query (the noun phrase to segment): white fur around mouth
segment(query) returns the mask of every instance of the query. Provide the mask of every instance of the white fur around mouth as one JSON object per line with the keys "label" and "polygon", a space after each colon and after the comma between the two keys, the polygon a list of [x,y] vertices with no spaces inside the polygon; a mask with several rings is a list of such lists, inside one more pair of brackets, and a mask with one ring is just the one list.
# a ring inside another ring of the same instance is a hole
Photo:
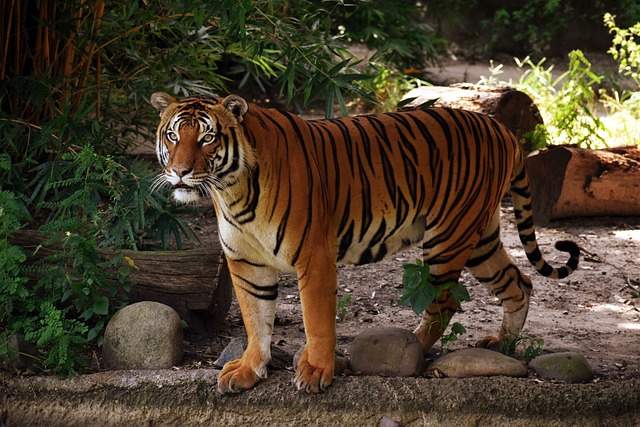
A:
{"label": "white fur around mouth", "polygon": [[190,203],[194,203],[200,200],[201,196],[197,190],[193,188],[183,187],[176,187],[173,191],[173,197],[177,202],[186,204]]}

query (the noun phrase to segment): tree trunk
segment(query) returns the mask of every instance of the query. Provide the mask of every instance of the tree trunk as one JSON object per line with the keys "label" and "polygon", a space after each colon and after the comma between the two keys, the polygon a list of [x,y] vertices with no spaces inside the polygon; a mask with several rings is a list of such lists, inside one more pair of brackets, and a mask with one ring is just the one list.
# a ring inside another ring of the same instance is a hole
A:
{"label": "tree trunk", "polygon": [[532,149],[532,142],[529,134],[535,130],[536,126],[543,123],[539,110],[529,96],[512,88],[500,87],[488,87],[468,84],[464,83],[446,87],[436,86],[425,86],[411,90],[402,98],[406,100],[414,98],[405,108],[414,108],[430,100],[436,100],[434,105],[438,106],[463,109],[488,115],[498,120],[514,133],[519,140],[524,140],[523,147],[525,153],[529,153]]}
{"label": "tree trunk", "polygon": [[530,178],[534,213],[536,223],[545,223],[562,218],[600,216],[629,216],[640,215],[640,150],[635,146],[598,150],[582,149],[566,146],[557,146],[528,157],[526,161],[528,173]]}
{"label": "tree trunk", "polygon": [[[206,247],[177,251],[141,251],[125,250],[119,251],[101,250],[101,255],[108,259],[112,258],[118,253],[124,254],[123,265],[131,266],[129,279],[133,282],[129,296],[131,302],[147,300],[163,303],[174,308],[185,321],[195,330],[201,332],[220,329],[231,305],[232,291],[231,280],[224,256],[219,244],[213,244]],[[12,243],[22,247],[29,253],[35,253],[34,259],[42,259],[49,255],[63,251],[60,247],[38,247],[44,239],[38,232],[30,230],[22,230],[14,234]]]}

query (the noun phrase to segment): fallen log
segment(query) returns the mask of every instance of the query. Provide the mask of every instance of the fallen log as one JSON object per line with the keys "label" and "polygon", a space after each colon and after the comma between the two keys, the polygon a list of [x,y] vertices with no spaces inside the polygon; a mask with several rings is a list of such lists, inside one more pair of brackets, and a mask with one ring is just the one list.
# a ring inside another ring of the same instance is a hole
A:
{"label": "fallen log", "polygon": [[[123,265],[131,267],[129,275],[132,285],[128,295],[130,302],[147,301],[156,301],[172,307],[189,326],[198,332],[218,330],[222,327],[231,304],[232,286],[228,268],[220,246],[217,242],[206,247],[177,251],[142,251],[124,250],[114,251],[101,249],[101,255],[107,259],[111,259],[121,252],[123,256]],[[12,236],[12,243],[22,247],[27,253],[36,254],[35,259],[43,259],[52,254],[63,251],[59,246],[39,247],[45,239],[35,230],[21,230]]]}
{"label": "fallen log", "polygon": [[622,147],[598,150],[584,149],[568,146],[556,146],[530,156],[525,160],[531,183],[533,209],[536,223],[545,223],[562,218],[604,216],[640,216],[640,149],[636,146]]}
{"label": "fallen log", "polygon": [[509,87],[488,87],[463,83],[447,86],[425,86],[411,90],[403,96],[403,100],[415,99],[402,108],[414,108],[430,100],[436,100],[434,105],[438,106],[463,109],[489,115],[502,123],[516,135],[519,140],[524,140],[523,147],[526,154],[532,150],[531,134],[539,124],[544,124],[538,109],[532,99],[524,93]]}

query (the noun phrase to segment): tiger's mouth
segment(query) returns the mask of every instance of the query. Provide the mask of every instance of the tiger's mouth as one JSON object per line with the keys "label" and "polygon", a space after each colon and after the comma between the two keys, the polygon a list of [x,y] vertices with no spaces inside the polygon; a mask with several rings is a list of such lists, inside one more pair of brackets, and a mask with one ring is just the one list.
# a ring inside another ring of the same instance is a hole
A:
{"label": "tiger's mouth", "polygon": [[201,199],[202,195],[200,191],[197,188],[181,183],[173,186],[172,195],[175,201],[186,204],[195,203]]}

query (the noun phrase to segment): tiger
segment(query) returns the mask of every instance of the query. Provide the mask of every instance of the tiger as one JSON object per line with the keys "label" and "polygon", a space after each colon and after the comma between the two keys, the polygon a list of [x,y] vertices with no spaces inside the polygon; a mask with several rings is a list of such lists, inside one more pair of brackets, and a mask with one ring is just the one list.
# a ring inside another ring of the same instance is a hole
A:
{"label": "tiger", "polygon": [[[296,388],[313,394],[326,390],[333,380],[336,341],[337,275],[338,265],[373,263],[409,247],[420,245],[435,287],[458,281],[464,267],[501,301],[504,316],[498,334],[480,340],[477,346],[493,348],[509,336],[518,336],[526,320],[533,282],[512,262],[500,239],[500,206],[504,193],[510,188],[519,237],[530,263],[543,276],[561,280],[578,268],[580,248],[570,240],[556,242],[556,249],[570,254],[565,266],[553,267],[545,261],[539,249],[533,224],[529,182],[519,142],[512,132],[490,116],[459,109],[428,107],[394,112],[325,119],[305,120],[292,113],[249,103],[240,96],[189,96],[180,100],[159,91],[149,98],[160,115],[155,147],[162,170],[158,176],[159,186],[171,186],[173,198],[180,203],[193,203],[203,198],[212,200],[219,235],[249,342],[241,358],[227,363],[218,374],[217,389],[222,393],[239,393],[266,378],[275,316],[279,271],[297,275],[306,341],[292,381]],[[414,333],[426,355],[460,306],[451,295],[444,291],[424,312]]]}

